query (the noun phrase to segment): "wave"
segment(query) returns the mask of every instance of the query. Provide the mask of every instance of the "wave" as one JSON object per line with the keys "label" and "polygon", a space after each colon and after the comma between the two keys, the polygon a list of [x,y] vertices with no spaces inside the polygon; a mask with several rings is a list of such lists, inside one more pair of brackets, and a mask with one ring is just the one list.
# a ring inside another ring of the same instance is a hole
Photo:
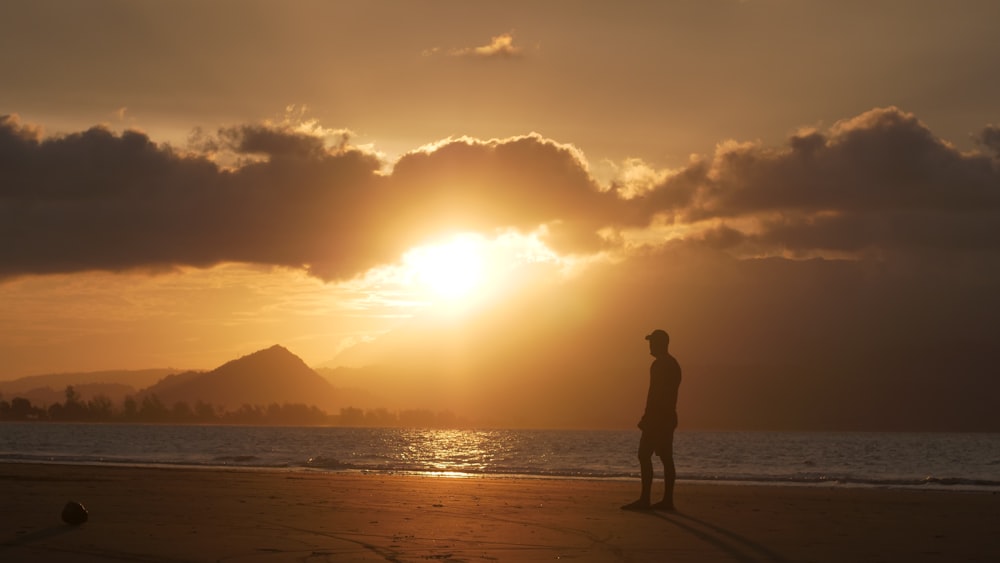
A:
{"label": "wave", "polygon": [[[911,488],[950,490],[962,488],[1000,490],[1000,480],[975,479],[954,477],[928,477],[909,479],[883,478],[864,478],[851,476],[799,475],[729,475],[686,473],[680,472],[677,480],[697,483],[817,486]],[[474,468],[458,466],[434,466],[415,463],[367,463],[347,462],[322,456],[309,459],[301,468],[325,471],[354,471],[387,473],[436,474],[538,478],[572,478],[622,480],[639,478],[637,472],[586,470],[510,466],[506,467]]]}
{"label": "wave", "polygon": [[255,461],[259,459],[258,456],[252,455],[231,455],[227,456],[217,456],[213,458],[213,460],[222,463],[247,463]]}
{"label": "wave", "polygon": [[851,487],[914,488],[932,490],[952,490],[964,488],[996,491],[1000,491],[1000,481],[996,480],[961,478],[943,478],[929,477],[909,479],[885,478],[865,478],[850,476],[839,476],[835,477],[815,476],[755,475],[749,476],[691,475],[678,474],[678,480],[697,482],[778,485],[829,486]]}
{"label": "wave", "polygon": [[[595,469],[544,468],[512,465],[503,467],[471,467],[459,465],[434,465],[383,461],[375,462],[350,462],[328,457],[316,456],[299,463],[269,462],[255,455],[217,456],[209,460],[162,460],[137,458],[122,456],[0,454],[0,462],[23,463],[146,466],[244,468],[307,470],[322,472],[354,472],[423,475],[440,475],[478,477],[537,478],[553,478],[615,480],[638,479],[638,473]],[[865,478],[854,476],[832,476],[808,474],[791,475],[705,474],[680,472],[677,479],[682,482],[716,484],[782,486],[805,486],[903,488],[927,490],[941,490],[1000,491],[1000,480],[929,476],[909,479],[885,478]]]}

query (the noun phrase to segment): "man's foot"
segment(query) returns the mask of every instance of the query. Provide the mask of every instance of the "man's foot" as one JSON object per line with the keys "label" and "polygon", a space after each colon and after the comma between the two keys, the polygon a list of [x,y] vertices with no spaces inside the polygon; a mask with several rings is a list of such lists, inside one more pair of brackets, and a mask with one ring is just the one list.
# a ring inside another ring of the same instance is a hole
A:
{"label": "man's foot", "polygon": [[624,510],[648,510],[652,507],[648,501],[640,499],[630,503],[622,506],[621,509]]}
{"label": "man's foot", "polygon": [[663,511],[676,511],[676,509],[671,501],[663,500],[649,506],[652,510]]}

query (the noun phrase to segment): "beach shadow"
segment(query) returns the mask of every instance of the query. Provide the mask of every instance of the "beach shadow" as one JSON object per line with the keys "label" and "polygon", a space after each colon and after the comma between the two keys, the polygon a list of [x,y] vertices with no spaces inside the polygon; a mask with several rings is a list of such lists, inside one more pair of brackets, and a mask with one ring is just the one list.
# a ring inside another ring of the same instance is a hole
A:
{"label": "beach shadow", "polygon": [[668,522],[681,529],[727,553],[735,560],[744,563],[790,563],[783,556],[754,541],[722,527],[686,514],[676,512],[651,512],[657,517]]}
{"label": "beach shadow", "polygon": [[0,542],[0,550],[7,548],[20,546],[48,539],[73,531],[76,527],[65,525],[59,525],[33,531],[16,537],[12,539]]}

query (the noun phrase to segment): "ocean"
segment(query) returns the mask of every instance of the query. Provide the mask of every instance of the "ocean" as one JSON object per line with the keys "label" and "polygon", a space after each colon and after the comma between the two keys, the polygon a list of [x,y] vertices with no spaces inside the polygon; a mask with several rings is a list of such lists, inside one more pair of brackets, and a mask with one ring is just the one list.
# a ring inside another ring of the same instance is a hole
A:
{"label": "ocean", "polygon": [[[635,454],[639,431],[511,430],[438,430],[432,429],[96,424],[0,422],[0,462],[102,464],[137,466],[185,466],[335,472],[374,472],[414,474],[543,478],[638,479],[638,465]],[[1000,434],[958,433],[842,433],[678,431],[675,441],[675,458],[679,482],[850,487],[887,487],[937,490],[1000,491]]]}

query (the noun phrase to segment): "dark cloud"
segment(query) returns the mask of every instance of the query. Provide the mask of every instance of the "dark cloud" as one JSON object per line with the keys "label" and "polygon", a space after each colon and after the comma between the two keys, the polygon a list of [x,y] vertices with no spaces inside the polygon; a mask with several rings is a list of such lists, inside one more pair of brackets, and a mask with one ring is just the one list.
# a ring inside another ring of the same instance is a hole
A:
{"label": "dark cloud", "polygon": [[719,226],[707,229],[700,235],[700,240],[705,243],[711,248],[725,250],[733,248],[745,242],[747,238],[741,231],[729,227],[725,225],[719,225]]}
{"label": "dark cloud", "polygon": [[594,233],[618,198],[597,188],[574,151],[535,136],[488,142],[461,140],[446,143],[432,152],[418,152],[402,157],[389,177],[381,174],[381,160],[346,145],[346,138],[335,139],[334,146],[316,136],[280,126],[250,125],[221,129],[216,136],[197,135],[194,145],[203,151],[258,156],[229,171],[202,156],[185,154],[154,143],[144,134],[132,130],[119,135],[100,127],[62,137],[43,139],[10,116],[0,120],[0,207],[2,240],[12,241],[0,250],[0,274],[68,272],[95,269],[163,268],[178,265],[205,266],[229,260],[304,268],[325,279],[347,279],[377,264],[395,261],[408,248],[428,238],[460,230],[531,229],[551,222],[553,235],[568,249],[599,242]]}
{"label": "dark cloud", "polygon": [[[673,197],[673,205],[660,208],[689,221],[720,219],[749,219],[755,226],[741,228],[749,241],[769,245],[771,253],[794,252],[853,251],[874,248],[921,248],[925,245],[1000,249],[1000,232],[987,226],[1000,220],[1000,170],[994,160],[979,154],[964,154],[934,136],[915,116],[893,108],[876,109],[839,123],[825,133],[814,131],[793,136],[784,148],[776,149],[750,145],[723,145],[709,164],[687,170],[685,175],[673,176],[646,197],[651,204],[664,194],[683,194],[687,197]],[[658,210],[656,203],[644,210],[648,214]],[[992,137],[984,133],[984,144]]]}
{"label": "dark cloud", "polygon": [[[989,156],[962,153],[937,138],[915,117],[892,107],[867,112],[828,129],[794,135],[783,148],[723,144],[712,158],[696,160],[651,189],[601,188],[592,177],[582,156],[574,148],[534,135],[497,140],[454,139],[403,156],[388,174],[379,158],[350,146],[348,134],[264,124],[241,125],[195,136],[196,155],[157,144],[136,130],[117,134],[101,127],[49,139],[10,116],[0,118],[0,233],[0,275],[209,265],[232,260],[303,268],[324,279],[347,279],[379,264],[390,263],[415,244],[458,231],[535,230],[544,225],[550,245],[562,252],[590,253],[613,243],[596,235],[602,229],[640,228],[655,222],[686,226],[685,235],[706,245],[748,255],[863,255],[897,251],[992,251],[1000,249],[1000,164]],[[223,151],[236,156],[239,165],[225,169],[208,157]],[[994,130],[987,127],[980,142],[989,147]]]}
{"label": "dark cloud", "polygon": [[1000,126],[992,125],[985,127],[975,139],[978,144],[992,151],[996,157],[1000,158]]}
{"label": "dark cloud", "polygon": [[245,125],[237,127],[223,128],[219,133],[219,138],[225,142],[224,147],[229,149],[239,154],[258,154],[276,157],[322,158],[327,152],[327,148],[321,138],[309,134],[280,129],[271,128],[261,125]]}
{"label": "dark cloud", "polygon": [[612,192],[602,192],[587,172],[584,164],[573,150],[532,135],[500,141],[461,140],[448,143],[432,152],[407,154],[394,167],[391,180],[393,188],[388,204],[394,211],[390,222],[410,235],[418,237],[434,229],[488,229],[510,227],[531,230],[548,223],[566,251],[592,249],[599,243],[594,233],[623,208],[622,201]]}
{"label": "dark cloud", "polygon": [[193,149],[205,154],[230,153],[237,156],[263,157],[267,159],[297,158],[302,159],[317,159],[350,149],[351,132],[344,130],[328,132],[322,129],[315,131],[297,129],[286,123],[281,124],[247,124],[220,128],[215,135],[206,134],[202,129],[197,129],[189,136],[188,145]]}
{"label": "dark cloud", "polygon": [[219,136],[239,150],[302,158],[274,158],[227,172],[203,157],[181,155],[169,147],[158,146],[142,133],[131,131],[118,135],[102,128],[45,140],[26,130],[12,117],[0,120],[0,216],[0,238],[6,242],[0,250],[0,274],[68,272],[95,269],[163,268],[178,265],[208,266],[225,260],[313,268],[331,277],[349,277],[378,261],[355,250],[360,234],[373,229],[366,206],[373,203],[368,193],[377,191],[379,160],[357,151],[322,152],[304,136],[282,137],[280,131],[241,130]]}

